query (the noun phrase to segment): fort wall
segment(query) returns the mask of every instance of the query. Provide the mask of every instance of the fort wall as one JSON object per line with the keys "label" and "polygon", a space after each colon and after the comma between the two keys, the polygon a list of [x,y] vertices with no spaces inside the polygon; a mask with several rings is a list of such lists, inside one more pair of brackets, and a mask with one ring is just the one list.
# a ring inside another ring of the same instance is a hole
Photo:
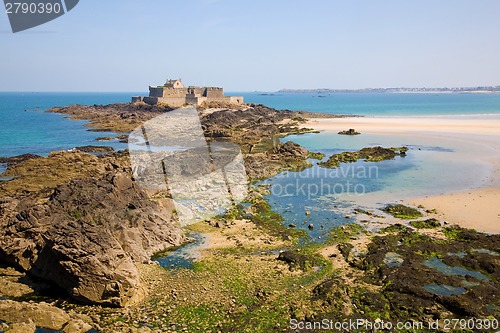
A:
{"label": "fort wall", "polygon": [[206,90],[206,94],[205,96],[210,99],[220,99],[224,98],[223,88],[207,88]]}
{"label": "fort wall", "polygon": [[226,103],[233,104],[239,104],[237,105],[243,104],[244,99],[243,96],[225,96],[224,99]]}
{"label": "fort wall", "polygon": [[151,87],[150,85],[149,90],[149,97],[163,97],[163,87]]}

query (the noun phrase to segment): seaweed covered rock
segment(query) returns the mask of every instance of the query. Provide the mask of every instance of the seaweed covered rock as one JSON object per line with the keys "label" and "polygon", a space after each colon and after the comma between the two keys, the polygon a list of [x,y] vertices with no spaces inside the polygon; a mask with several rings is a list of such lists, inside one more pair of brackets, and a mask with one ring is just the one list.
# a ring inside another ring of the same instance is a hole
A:
{"label": "seaweed covered rock", "polygon": [[327,168],[336,168],[340,166],[340,163],[352,163],[362,159],[368,162],[379,162],[385,160],[389,160],[394,158],[397,156],[406,156],[406,152],[408,151],[408,147],[390,148],[385,148],[378,146],[374,147],[370,147],[364,148],[359,151],[355,152],[343,152],[339,154],[335,154],[330,157],[326,162],[321,162],[317,164],[321,166]]}
{"label": "seaweed covered rock", "polygon": [[284,170],[300,170],[311,166],[312,164],[307,161],[309,154],[308,150],[293,142],[289,141],[284,144],[279,144],[274,148],[266,152],[253,154],[249,154],[245,155],[245,167],[248,175],[252,180],[266,178],[274,176]]}
{"label": "seaweed covered rock", "polygon": [[22,162],[30,159],[41,158],[41,156],[33,154],[21,154],[23,155],[19,155],[10,157],[0,157],[0,163],[4,163],[13,164]]}
{"label": "seaweed covered rock", "polygon": [[[397,218],[406,219],[418,218],[423,216],[422,212],[415,208],[407,206],[400,204],[391,204],[387,205],[383,208],[381,210]],[[429,221],[430,224],[433,221]]]}
{"label": "seaweed covered rock", "polygon": [[301,253],[300,250],[288,250],[280,253],[277,260],[285,262],[289,265],[290,270],[295,270],[297,269],[306,270],[318,264],[319,264],[318,259],[314,254],[305,253]]}
{"label": "seaweed covered rock", "polygon": [[411,221],[410,224],[413,227],[419,229],[431,229],[440,227],[441,225],[440,221],[434,218],[429,218],[431,219],[421,220]]}

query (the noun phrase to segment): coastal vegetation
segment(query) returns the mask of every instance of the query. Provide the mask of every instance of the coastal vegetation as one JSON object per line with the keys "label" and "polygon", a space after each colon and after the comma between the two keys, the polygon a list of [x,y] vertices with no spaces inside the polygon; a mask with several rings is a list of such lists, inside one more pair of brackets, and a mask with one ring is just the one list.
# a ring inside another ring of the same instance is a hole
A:
{"label": "coastal vegetation", "polygon": [[434,218],[430,218],[422,221],[421,220],[411,221],[410,224],[411,226],[416,228],[419,229],[428,229],[437,228],[441,226],[441,225],[440,221]]}
{"label": "coastal vegetation", "polygon": [[308,156],[308,158],[312,159],[321,160],[326,156],[324,153],[317,152],[313,152],[309,151]]}
{"label": "coastal vegetation", "polygon": [[387,205],[383,208],[381,210],[397,218],[404,219],[409,219],[418,218],[423,216],[422,212],[419,210],[415,208],[406,206],[401,204],[391,204]]}

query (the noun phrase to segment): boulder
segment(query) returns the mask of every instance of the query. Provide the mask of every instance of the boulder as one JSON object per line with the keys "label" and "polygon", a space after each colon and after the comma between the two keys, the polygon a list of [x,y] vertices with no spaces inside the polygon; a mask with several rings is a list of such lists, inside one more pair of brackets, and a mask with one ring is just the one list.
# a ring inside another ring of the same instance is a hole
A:
{"label": "boulder", "polygon": [[80,319],[71,319],[64,328],[62,332],[67,333],[85,333],[92,329],[92,326],[86,323]]}
{"label": "boulder", "polygon": [[[53,330],[61,330],[64,326],[71,319],[67,313],[60,309],[44,302],[39,303],[17,302],[9,300],[2,300],[0,303],[0,320],[8,323],[15,324],[23,323],[29,325],[29,329],[34,326],[41,327]],[[27,329],[25,324],[22,329]]]}
{"label": "boulder", "polygon": [[142,293],[138,272],[134,263],[141,262],[148,262],[153,253],[168,247],[180,245],[184,239],[182,231],[171,222],[171,213],[149,199],[146,193],[133,182],[128,173],[112,171],[99,178],[76,179],[57,187],[46,202],[29,198],[4,200],[0,202],[0,261],[28,274],[50,281],[65,290],[72,297],[82,302],[116,306],[122,306]]}
{"label": "boulder", "polygon": [[36,326],[34,322],[30,320],[28,322],[24,323],[25,322],[19,323],[15,323],[10,326],[5,332],[6,333],[31,333],[36,332]]}

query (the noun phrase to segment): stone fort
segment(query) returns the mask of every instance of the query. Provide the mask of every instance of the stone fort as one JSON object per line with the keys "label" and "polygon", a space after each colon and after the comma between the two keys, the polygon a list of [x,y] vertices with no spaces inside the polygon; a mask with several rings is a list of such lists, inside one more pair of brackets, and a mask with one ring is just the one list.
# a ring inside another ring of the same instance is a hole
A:
{"label": "stone fort", "polygon": [[163,86],[149,87],[149,96],[136,96],[132,97],[132,103],[142,102],[153,105],[160,104],[164,104],[173,107],[180,107],[186,105],[200,105],[205,102],[216,102],[232,104],[243,104],[244,100],[242,96],[224,96],[223,88],[217,87],[199,87],[193,86],[185,87],[180,79],[174,80],[169,79]]}

